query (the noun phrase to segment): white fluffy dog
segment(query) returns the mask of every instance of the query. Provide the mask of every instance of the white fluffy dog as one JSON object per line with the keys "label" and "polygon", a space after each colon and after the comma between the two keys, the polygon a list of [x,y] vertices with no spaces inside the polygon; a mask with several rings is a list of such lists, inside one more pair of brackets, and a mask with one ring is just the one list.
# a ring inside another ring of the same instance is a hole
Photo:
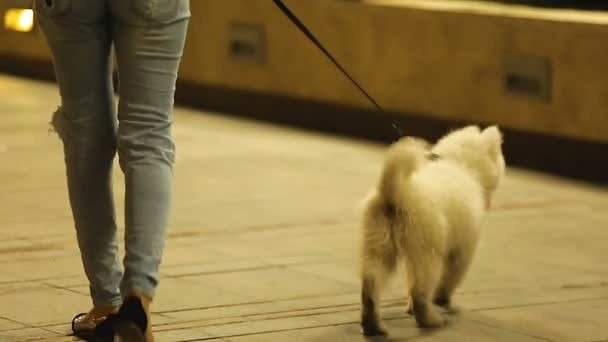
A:
{"label": "white fluffy dog", "polygon": [[504,174],[505,163],[502,151],[502,134],[496,125],[482,130],[476,126],[470,126],[448,133],[432,147],[423,140],[405,137],[393,144],[388,150],[379,183],[365,203],[361,257],[362,300],[361,323],[365,335],[385,335],[378,312],[379,298],[382,286],[401,262],[405,266],[408,282],[409,312],[414,314],[417,324],[422,327],[437,327],[443,325],[444,319],[434,305],[450,308],[451,295],[462,281],[474,255],[479,235],[479,222]]}

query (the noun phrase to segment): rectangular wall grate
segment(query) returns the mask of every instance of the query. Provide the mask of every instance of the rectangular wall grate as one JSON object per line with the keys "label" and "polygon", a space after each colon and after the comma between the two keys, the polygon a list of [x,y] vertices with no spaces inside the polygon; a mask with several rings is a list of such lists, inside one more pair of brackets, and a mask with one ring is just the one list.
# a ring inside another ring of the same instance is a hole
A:
{"label": "rectangular wall grate", "polygon": [[552,72],[551,63],[549,59],[545,58],[525,56],[509,56],[505,58],[503,74],[503,79],[504,89],[506,93],[518,96],[522,96],[547,102],[551,102]]}
{"label": "rectangular wall grate", "polygon": [[266,54],[267,48],[265,28],[261,25],[241,23],[231,23],[229,30],[228,53],[231,59],[236,61],[253,63],[258,64],[264,64],[266,61]]}

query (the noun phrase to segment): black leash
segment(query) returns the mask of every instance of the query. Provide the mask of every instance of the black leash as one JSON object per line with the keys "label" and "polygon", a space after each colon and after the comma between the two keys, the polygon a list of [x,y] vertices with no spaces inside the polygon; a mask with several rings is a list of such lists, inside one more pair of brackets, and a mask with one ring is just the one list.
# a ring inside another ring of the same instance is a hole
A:
{"label": "black leash", "polygon": [[[350,75],[341,65],[321,43],[315,36],[289,8],[280,0],[272,0],[275,4],[290,20],[298,29],[324,53],[326,57],[330,59],[336,67],[340,70],[379,111],[385,112],[381,106],[371,97],[355,79],[350,76]],[[391,125],[396,129],[400,136],[404,135],[394,121]]]}

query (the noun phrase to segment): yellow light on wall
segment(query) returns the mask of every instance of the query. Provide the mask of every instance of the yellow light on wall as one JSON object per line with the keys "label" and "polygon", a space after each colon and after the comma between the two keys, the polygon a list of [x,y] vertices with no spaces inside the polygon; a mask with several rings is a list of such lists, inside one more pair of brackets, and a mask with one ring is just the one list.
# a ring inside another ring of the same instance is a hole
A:
{"label": "yellow light on wall", "polygon": [[5,29],[14,31],[23,32],[28,32],[32,31],[34,24],[34,13],[32,9],[9,9],[5,12],[4,21],[4,25]]}

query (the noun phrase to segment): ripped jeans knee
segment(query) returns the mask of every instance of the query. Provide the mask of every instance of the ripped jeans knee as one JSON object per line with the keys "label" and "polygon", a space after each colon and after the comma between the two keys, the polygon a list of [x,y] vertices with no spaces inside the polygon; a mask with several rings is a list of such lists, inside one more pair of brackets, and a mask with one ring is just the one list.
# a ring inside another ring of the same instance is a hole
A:
{"label": "ripped jeans knee", "polygon": [[66,135],[66,131],[69,129],[65,126],[68,124],[66,119],[63,116],[62,107],[58,107],[55,112],[53,112],[51,120],[49,124],[49,134],[54,132],[58,135],[61,140],[65,141]]}
{"label": "ripped jeans knee", "polygon": [[68,118],[62,106],[58,108],[52,115],[50,123],[49,132],[55,132],[63,143],[66,163],[84,163],[96,165],[100,161],[106,164],[113,159],[116,152],[116,143],[115,134],[109,125],[99,124],[78,124]]}

